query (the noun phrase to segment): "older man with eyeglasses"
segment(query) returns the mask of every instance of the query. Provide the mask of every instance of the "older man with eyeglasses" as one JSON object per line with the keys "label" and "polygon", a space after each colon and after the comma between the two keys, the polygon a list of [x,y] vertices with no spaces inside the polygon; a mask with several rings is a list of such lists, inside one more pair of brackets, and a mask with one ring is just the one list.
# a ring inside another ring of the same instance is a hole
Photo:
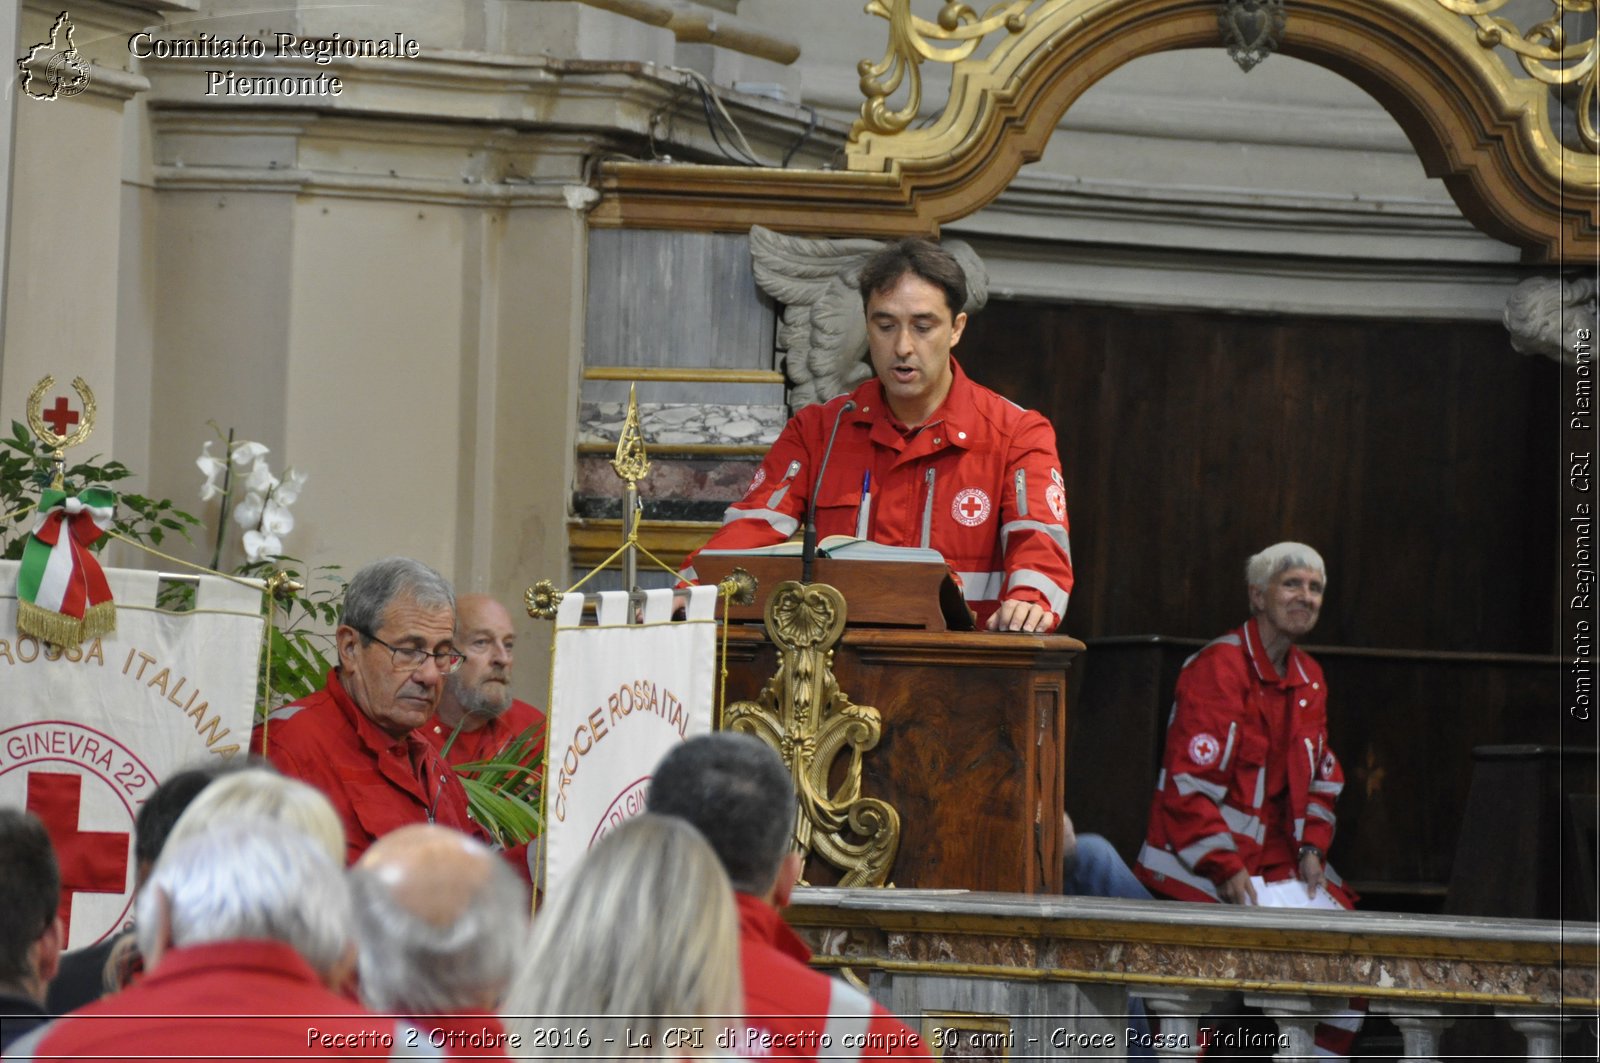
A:
{"label": "older man with eyeglasses", "polygon": [[364,566],[349,582],[335,639],[339,662],[330,672],[324,689],[275,711],[255,729],[250,746],[286,775],[306,781],[329,796],[345,828],[347,861],[354,862],[378,838],[408,823],[434,823],[482,836],[469,814],[466,795],[458,777],[417,730],[434,715],[446,676],[460,667],[465,657],[454,648],[455,598],[451,584],[426,564],[393,556]]}

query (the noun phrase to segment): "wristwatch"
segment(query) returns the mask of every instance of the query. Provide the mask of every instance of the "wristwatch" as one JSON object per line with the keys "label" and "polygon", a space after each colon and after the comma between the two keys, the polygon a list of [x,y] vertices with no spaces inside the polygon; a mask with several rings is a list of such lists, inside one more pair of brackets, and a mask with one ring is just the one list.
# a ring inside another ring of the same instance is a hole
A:
{"label": "wristwatch", "polygon": [[1325,862],[1325,854],[1319,847],[1309,844],[1305,844],[1300,847],[1298,851],[1297,858],[1302,860],[1307,853],[1315,855],[1320,862]]}

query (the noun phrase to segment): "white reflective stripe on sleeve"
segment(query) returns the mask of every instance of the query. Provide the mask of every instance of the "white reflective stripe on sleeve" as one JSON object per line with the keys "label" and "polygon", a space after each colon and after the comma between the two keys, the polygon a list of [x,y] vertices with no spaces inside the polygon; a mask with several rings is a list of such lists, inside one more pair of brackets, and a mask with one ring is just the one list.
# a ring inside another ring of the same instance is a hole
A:
{"label": "white reflective stripe on sleeve", "polygon": [[925,477],[926,489],[926,497],[921,530],[921,548],[931,548],[931,529],[934,500],[934,491],[936,476],[936,470],[930,466],[927,470]]}
{"label": "white reflective stripe on sleeve", "polygon": [[1001,548],[1003,552],[1007,547],[1010,534],[1014,531],[1037,531],[1046,535],[1070,557],[1070,545],[1066,529],[1060,526],[1029,520],[1015,520],[1002,525],[1000,532]]}
{"label": "white reflective stripe on sleeve", "polygon": [[1194,793],[1202,793],[1216,803],[1220,804],[1226,796],[1226,786],[1221,783],[1212,782],[1187,773],[1173,775],[1173,782],[1178,793],[1183,796],[1188,796]]}
{"label": "white reflective stripe on sleeve", "polygon": [[1265,827],[1259,817],[1225,804],[1219,807],[1224,820],[1233,832],[1250,838],[1258,845],[1264,843]]}
{"label": "white reflective stripe on sleeve", "polygon": [[307,707],[302,704],[292,703],[280,707],[272,711],[268,718],[270,722],[282,722],[291,718]]}
{"label": "white reflective stripe on sleeve", "polygon": [[1043,594],[1050,609],[1058,618],[1064,616],[1068,603],[1068,594],[1049,578],[1041,573],[1027,569],[1019,569],[1012,572],[1006,582],[1007,591],[1019,586],[1034,589]]}
{"label": "white reflective stripe on sleeve", "polygon": [[1311,777],[1315,778],[1318,769],[1317,756],[1314,746],[1309,738],[1304,738],[1304,743],[1308,757],[1308,763],[1309,773]]}
{"label": "white reflective stripe on sleeve", "polygon": [[1332,797],[1337,797],[1342,791],[1344,784],[1340,782],[1322,781],[1318,780],[1311,783],[1308,790],[1314,794],[1326,795]]}
{"label": "white reflective stripe on sleeve", "polygon": [[828,1060],[850,1061],[859,1059],[870,1027],[873,1011],[872,1000],[838,979],[832,979],[827,1020],[823,1033],[823,1044],[831,1044],[831,1050],[825,1055]]}
{"label": "white reflective stripe on sleeve", "polygon": [[[1028,512],[1026,480],[1025,470],[1019,467],[1014,474],[1014,490],[1017,511],[1020,516],[1026,517]],[[1004,549],[1005,531],[1003,527],[1002,532],[1002,549]]]}
{"label": "white reflective stripe on sleeve", "polygon": [[1220,902],[1215,886],[1210,880],[1196,874],[1182,864],[1173,854],[1152,846],[1148,842],[1143,845],[1135,863],[1157,873],[1185,884]]}
{"label": "white reflective stripe on sleeve", "polygon": [[1220,850],[1238,851],[1232,834],[1218,833],[1206,837],[1178,851],[1178,856],[1187,866],[1194,867],[1201,858],[1212,852]]}
{"label": "white reflective stripe on sleeve", "polygon": [[987,601],[999,599],[1004,585],[1004,572],[957,572],[962,585],[964,599],[971,601]]}
{"label": "white reflective stripe on sleeve", "polygon": [[1158,792],[1163,789],[1164,789],[1166,781],[1166,770],[1164,767],[1159,770],[1155,788]]}
{"label": "white reflective stripe on sleeve", "polygon": [[1259,808],[1264,804],[1265,798],[1265,785],[1266,769],[1263,767],[1258,770],[1253,806]]}
{"label": "white reflective stripe on sleeve", "polygon": [[1294,822],[1294,837],[1297,842],[1303,841],[1304,827],[1305,822],[1304,818],[1297,818]]}
{"label": "white reflective stripe on sleeve", "polygon": [[687,566],[679,571],[679,576],[683,581],[693,583],[698,581],[698,576],[696,571],[693,566]]}
{"label": "white reflective stripe on sleeve", "polygon": [[1343,879],[1335,873],[1331,866],[1324,863],[1324,872],[1326,880],[1338,886],[1343,886]]}
{"label": "white reflective stripe on sleeve", "polygon": [[748,519],[764,521],[785,537],[791,535],[798,527],[798,519],[779,512],[762,509],[742,509],[730,506],[725,512],[723,520],[724,525],[730,524],[736,521]]}
{"label": "white reflective stripe on sleeve", "polygon": [[1231,759],[1235,747],[1238,725],[1236,721],[1230,722],[1228,735],[1223,754],[1218,767],[1218,771],[1226,771]]}
{"label": "white reflective stripe on sleeve", "polygon": [[1335,824],[1337,821],[1335,814],[1321,805],[1316,803],[1308,803],[1306,811],[1308,815],[1321,819],[1331,824]]}
{"label": "white reflective stripe on sleeve", "polygon": [[768,508],[774,508],[779,505],[787,494],[791,483],[785,482],[773,492],[769,497],[767,503]]}

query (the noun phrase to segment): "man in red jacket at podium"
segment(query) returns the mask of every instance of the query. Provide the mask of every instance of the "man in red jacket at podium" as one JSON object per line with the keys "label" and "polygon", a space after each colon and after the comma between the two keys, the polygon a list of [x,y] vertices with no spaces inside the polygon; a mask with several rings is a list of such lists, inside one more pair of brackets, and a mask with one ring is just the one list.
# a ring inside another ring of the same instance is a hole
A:
{"label": "man in red jacket at podium", "polygon": [[[734,550],[767,546],[786,540],[801,528],[814,497],[818,537],[849,535],[891,545],[937,549],[958,578],[980,629],[1051,633],[1063,619],[1073,581],[1064,484],[1053,429],[1045,418],[970,380],[950,354],[966,326],[967,277],[953,256],[929,240],[909,239],[890,245],[866,261],[860,276],[874,378],[847,395],[798,411],[775,442],[742,499],[731,506],[706,548]],[[821,463],[837,425],[837,437],[824,477]],[[692,554],[682,573],[695,579]]]}

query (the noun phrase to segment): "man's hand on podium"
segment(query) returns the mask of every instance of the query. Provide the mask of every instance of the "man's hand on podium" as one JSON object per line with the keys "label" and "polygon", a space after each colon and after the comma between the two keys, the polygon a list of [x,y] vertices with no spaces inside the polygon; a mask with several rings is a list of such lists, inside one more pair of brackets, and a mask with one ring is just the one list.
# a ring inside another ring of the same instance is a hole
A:
{"label": "man's hand on podium", "polygon": [[1053,630],[1058,620],[1047,608],[1035,603],[1028,603],[1013,599],[1004,601],[988,620],[986,626],[988,630],[1027,633]]}

